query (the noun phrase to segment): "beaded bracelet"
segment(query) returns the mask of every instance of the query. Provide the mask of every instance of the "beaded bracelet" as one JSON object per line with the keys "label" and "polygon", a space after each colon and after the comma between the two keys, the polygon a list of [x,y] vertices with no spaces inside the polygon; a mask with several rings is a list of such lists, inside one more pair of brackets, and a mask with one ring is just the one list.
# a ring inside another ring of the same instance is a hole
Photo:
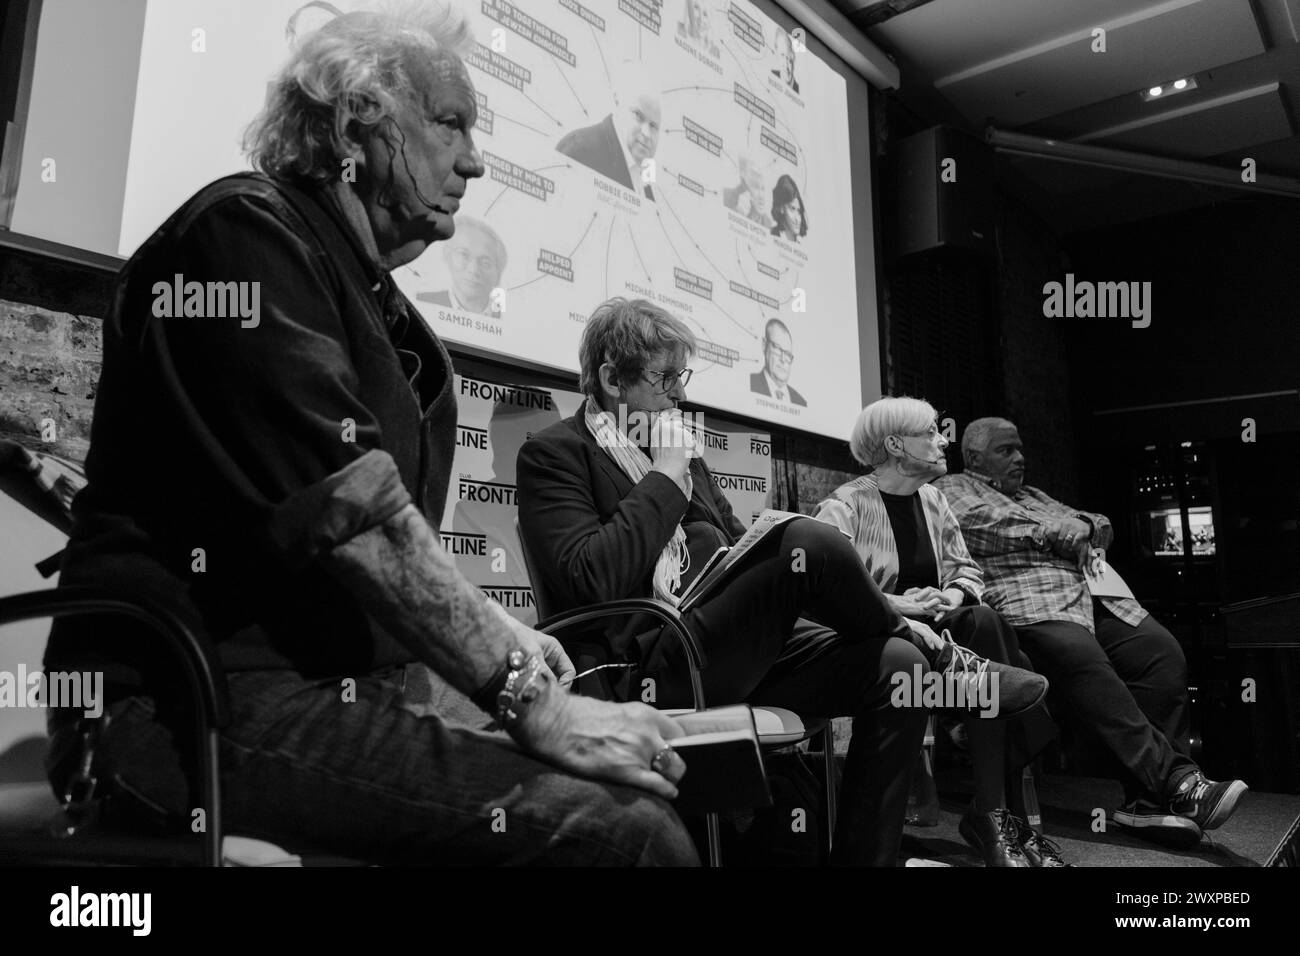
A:
{"label": "beaded bracelet", "polygon": [[543,670],[543,659],[538,654],[528,655],[522,650],[514,650],[508,656],[509,672],[503,688],[497,695],[496,720],[504,727],[510,727],[520,718],[516,708],[519,703],[529,704],[536,697],[538,689],[534,683]]}

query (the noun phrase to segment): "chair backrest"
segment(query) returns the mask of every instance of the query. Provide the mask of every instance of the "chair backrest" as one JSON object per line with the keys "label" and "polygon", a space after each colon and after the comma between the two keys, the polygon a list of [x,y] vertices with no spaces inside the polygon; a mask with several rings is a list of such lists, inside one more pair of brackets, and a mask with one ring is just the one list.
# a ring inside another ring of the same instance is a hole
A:
{"label": "chair backrest", "polygon": [[541,576],[538,572],[539,564],[535,556],[530,550],[528,542],[524,536],[518,516],[514,520],[514,526],[516,535],[519,540],[527,574],[537,610],[539,623],[543,622],[554,613],[556,606],[552,595],[548,594]]}

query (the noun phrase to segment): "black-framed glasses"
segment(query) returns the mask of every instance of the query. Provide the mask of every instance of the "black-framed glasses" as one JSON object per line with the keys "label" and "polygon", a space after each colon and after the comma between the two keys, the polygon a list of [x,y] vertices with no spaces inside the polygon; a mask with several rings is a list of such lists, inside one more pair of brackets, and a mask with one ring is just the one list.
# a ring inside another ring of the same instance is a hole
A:
{"label": "black-framed glasses", "polygon": [[[688,368],[680,369],[647,370],[642,373],[651,384],[657,386],[662,393],[666,394],[672,391],[679,383],[683,388],[687,386],[695,370]],[[651,376],[658,376],[657,380]]]}
{"label": "black-framed glasses", "polygon": [[766,347],[775,352],[778,357],[788,363],[792,362],[794,357],[794,353],[779,346],[769,338],[766,341]]}
{"label": "black-framed glasses", "polygon": [[467,248],[457,248],[450,253],[450,259],[458,269],[464,269],[471,264],[475,265],[480,271],[489,273],[497,271],[497,261],[495,257],[490,255],[473,256]]}

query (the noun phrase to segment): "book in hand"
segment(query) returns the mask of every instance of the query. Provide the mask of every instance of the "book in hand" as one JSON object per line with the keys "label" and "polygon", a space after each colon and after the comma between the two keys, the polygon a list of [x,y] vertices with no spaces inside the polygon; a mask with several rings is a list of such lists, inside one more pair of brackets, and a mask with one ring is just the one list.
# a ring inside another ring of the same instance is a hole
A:
{"label": "book in hand", "polygon": [[760,540],[777,527],[802,515],[773,509],[765,509],[736,544],[728,548],[720,548],[711,556],[706,565],[679,597],[678,610],[684,612],[693,605],[718,589],[731,572],[738,567],[742,559]]}
{"label": "book in hand", "polygon": [[698,711],[674,712],[670,715],[686,733],[668,742],[686,762],[686,773],[677,784],[679,794],[673,805],[683,814],[745,809],[770,806],[772,802],[752,711],[747,705],[734,705]]}

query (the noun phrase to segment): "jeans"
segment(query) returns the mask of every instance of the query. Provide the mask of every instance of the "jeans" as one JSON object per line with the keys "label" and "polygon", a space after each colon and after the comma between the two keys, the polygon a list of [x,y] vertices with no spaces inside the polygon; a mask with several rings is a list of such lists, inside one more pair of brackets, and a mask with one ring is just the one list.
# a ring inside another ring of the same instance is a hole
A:
{"label": "jeans", "polygon": [[[586,865],[697,865],[700,859],[684,827],[668,803],[642,790],[581,779],[520,752],[507,736],[450,726],[435,716],[418,716],[404,705],[400,669],[355,678],[355,696],[339,680],[309,681],[290,671],[235,672],[228,675],[233,718],[220,737],[220,762],[226,832],[274,841],[296,851],[318,851],[385,864],[486,865],[519,864]],[[189,821],[194,806],[184,754],[194,751],[192,733],[173,720],[160,720],[151,697],[132,697],[115,703],[96,749],[96,774],[179,819]],[[53,726],[51,779],[60,793],[74,760],[68,760],[71,725]]]}

